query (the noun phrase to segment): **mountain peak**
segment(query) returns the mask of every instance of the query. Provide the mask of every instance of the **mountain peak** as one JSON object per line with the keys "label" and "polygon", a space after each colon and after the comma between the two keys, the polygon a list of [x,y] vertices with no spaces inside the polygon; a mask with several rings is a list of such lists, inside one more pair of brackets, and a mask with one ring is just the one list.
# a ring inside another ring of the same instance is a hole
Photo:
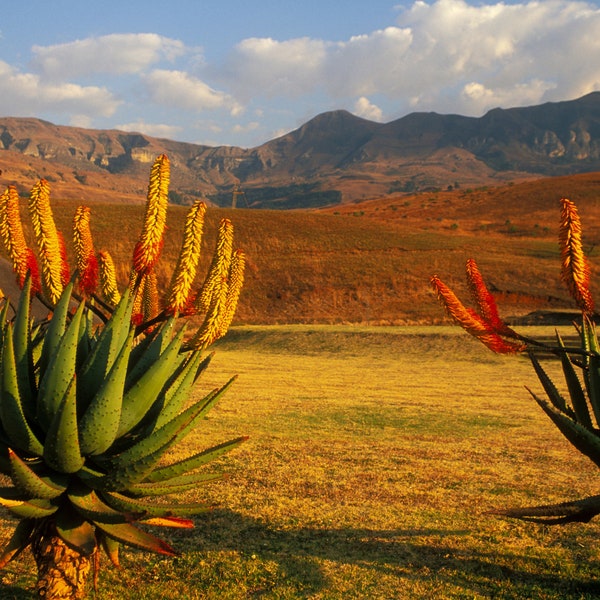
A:
{"label": "mountain peak", "polygon": [[112,184],[114,194],[144,191],[148,165],[160,153],[167,152],[175,166],[172,176],[173,199],[186,203],[202,196],[218,204],[230,204],[232,186],[241,183],[252,206],[313,206],[334,201],[353,201],[396,191],[483,185],[532,176],[557,175],[600,170],[600,92],[593,92],[578,99],[526,107],[491,110],[480,118],[424,112],[415,112],[389,123],[382,124],[359,117],[345,110],[334,110],[317,115],[296,129],[256,148],[209,147],[112,130],[93,130],[59,126],[34,118],[0,118],[0,167],[6,180],[19,183],[26,194],[38,177],[54,177],[53,186],[65,197],[98,195]]}

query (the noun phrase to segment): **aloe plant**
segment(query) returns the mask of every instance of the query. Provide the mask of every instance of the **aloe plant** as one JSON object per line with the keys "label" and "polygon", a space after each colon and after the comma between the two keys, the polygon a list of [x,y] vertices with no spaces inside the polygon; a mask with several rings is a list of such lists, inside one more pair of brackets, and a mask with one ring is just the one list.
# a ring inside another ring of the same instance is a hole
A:
{"label": "aloe plant", "polygon": [[[581,222],[576,206],[565,197],[561,201],[561,217],[559,233],[559,243],[561,254],[561,278],[581,312],[581,323],[577,326],[578,344],[567,346],[557,332],[555,345],[527,337],[515,331],[500,318],[494,298],[487,288],[474,260],[467,261],[467,278],[476,308],[467,308],[437,276],[432,277],[431,284],[446,311],[455,322],[493,351],[499,353],[527,353],[544,391],[546,398],[529,389],[530,394],[567,440],[578,450],[600,467],[600,345],[595,324],[594,303],[590,288],[590,267],[583,250]],[[577,521],[587,522],[600,513],[600,494],[578,500],[532,507],[495,510],[495,514],[548,524],[560,524]],[[542,357],[550,353],[561,361],[566,394],[561,392],[548,375],[542,364]]]}
{"label": "aloe plant", "polygon": [[[121,544],[166,555],[178,554],[169,543],[148,530],[146,526],[193,527],[191,518],[207,510],[206,505],[167,499],[220,477],[218,473],[206,473],[203,467],[247,439],[241,436],[173,463],[168,461],[170,450],[196,427],[236,378],[201,398],[190,400],[192,388],[211,360],[205,348],[227,331],[242,281],[243,256],[239,251],[223,257],[217,248],[214,262],[219,263],[222,275],[209,298],[202,324],[195,333],[179,325],[180,314],[195,314],[192,289],[199,248],[199,206],[191,211],[167,306],[148,312],[148,298],[158,293],[148,284],[162,244],[166,204],[156,207],[166,199],[165,156],[155,162],[158,180],[151,175],[145,225],[134,252],[131,282],[121,295],[109,271],[102,282],[90,271],[107,257],[93,251],[87,210],[78,211],[75,222],[75,247],[79,245],[77,273],[67,281],[63,255],[56,232],[48,225],[51,215],[47,202],[34,225],[36,237],[40,241],[42,269],[35,269],[35,255],[27,246],[6,193],[4,211],[0,204],[0,231],[23,289],[13,317],[7,299],[0,315],[0,470],[12,484],[0,487],[0,504],[19,522],[0,556],[0,568],[30,546],[38,569],[37,594],[45,598],[84,598],[89,571],[96,563],[101,548],[117,567]],[[31,304],[35,296],[52,308],[51,319],[41,322],[31,320]],[[98,283],[107,286],[104,300],[94,294]],[[41,196],[38,188],[31,197]]]}

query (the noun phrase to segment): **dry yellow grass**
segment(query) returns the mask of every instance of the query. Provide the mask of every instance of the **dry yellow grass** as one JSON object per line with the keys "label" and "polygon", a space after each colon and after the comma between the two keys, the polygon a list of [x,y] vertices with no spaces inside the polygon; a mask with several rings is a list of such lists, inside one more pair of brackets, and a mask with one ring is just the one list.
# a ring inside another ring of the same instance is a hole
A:
{"label": "dry yellow grass", "polygon": [[[177,596],[188,599],[328,599],[510,598],[577,599],[598,597],[600,564],[597,547],[600,523],[552,528],[502,519],[485,513],[491,509],[572,499],[597,492],[597,468],[571,448],[527,395],[524,384],[538,388],[534,373],[524,358],[495,356],[456,328],[365,328],[296,326],[292,327],[237,328],[218,346],[215,357],[196,393],[203,393],[238,372],[239,380],[189,442],[189,450],[247,433],[251,440],[222,461],[229,478],[198,490],[194,496],[216,506],[212,512],[196,519],[196,529],[173,534],[172,542],[185,553],[178,559],[163,559],[133,551],[124,552],[122,573],[106,568],[100,578],[101,599],[156,599]],[[28,557],[3,571],[0,598],[28,598],[10,586],[26,584],[32,565]]]}

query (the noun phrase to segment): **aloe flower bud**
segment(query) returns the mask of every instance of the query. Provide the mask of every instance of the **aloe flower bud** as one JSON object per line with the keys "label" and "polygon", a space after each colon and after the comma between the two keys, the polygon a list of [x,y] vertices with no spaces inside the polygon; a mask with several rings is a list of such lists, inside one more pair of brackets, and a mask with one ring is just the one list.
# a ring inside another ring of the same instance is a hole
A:
{"label": "aloe flower bud", "polygon": [[94,293],[98,285],[98,262],[95,254],[90,227],[90,208],[81,205],[77,210],[74,219],[74,245],[77,264],[77,268],[79,272],[79,288],[85,294],[90,295]]}
{"label": "aloe flower bud", "polygon": [[232,258],[224,313],[221,320],[219,332],[219,337],[224,336],[227,332],[235,315],[240,294],[244,283],[245,255],[242,250],[237,250],[234,254]]}
{"label": "aloe flower bud", "polygon": [[31,273],[32,287],[32,294],[38,293],[41,289],[38,264],[34,253],[27,245],[20,216],[19,199],[16,187],[11,185],[0,197],[0,234],[8,255],[13,264],[13,269],[16,274],[19,286],[23,288],[27,273]]}
{"label": "aloe flower bud", "polygon": [[594,309],[594,303],[589,286],[590,280],[590,271],[588,262],[584,254],[581,236],[582,230],[580,219],[576,206],[569,200],[564,197],[561,201],[561,212],[559,234],[559,242],[561,254],[561,278],[567,287],[569,292],[581,310],[587,313],[592,313]]}
{"label": "aloe flower bud", "polygon": [[168,202],[168,193],[170,174],[170,166],[168,157],[163,154],[158,157],[152,167],[148,189],[145,218],[141,236],[134,249],[133,264],[134,270],[139,274],[143,274],[149,271],[156,263],[162,250]]}
{"label": "aloe flower bud", "polygon": [[31,192],[29,202],[29,209],[40,261],[42,274],[42,288],[48,300],[53,304],[57,303],[64,287],[64,263],[63,259],[64,251],[54,220],[50,204],[50,188],[46,180],[42,179],[34,186]]}
{"label": "aloe flower bud", "polygon": [[172,313],[184,313],[190,302],[190,294],[197,271],[197,267],[200,254],[206,204],[198,201],[191,208],[186,219],[182,247],[172,277],[166,304],[168,311]]}
{"label": "aloe flower bud", "polygon": [[216,248],[209,271],[196,301],[196,306],[199,311],[208,311],[212,303],[212,296],[220,291],[223,281],[227,281],[230,267],[233,248],[233,225],[229,219],[222,219],[220,224],[216,246]]}
{"label": "aloe flower bud", "polygon": [[116,272],[113,259],[109,252],[105,250],[98,252],[98,261],[100,281],[100,287],[103,298],[112,305],[117,305],[121,297],[117,287]]}
{"label": "aloe flower bud", "polygon": [[470,334],[480,341],[488,348],[497,353],[514,353],[523,351],[525,347],[524,345],[504,339],[487,324],[482,317],[473,311],[466,308],[448,286],[441,281],[437,276],[431,277],[431,284],[439,299],[448,314],[453,320]]}

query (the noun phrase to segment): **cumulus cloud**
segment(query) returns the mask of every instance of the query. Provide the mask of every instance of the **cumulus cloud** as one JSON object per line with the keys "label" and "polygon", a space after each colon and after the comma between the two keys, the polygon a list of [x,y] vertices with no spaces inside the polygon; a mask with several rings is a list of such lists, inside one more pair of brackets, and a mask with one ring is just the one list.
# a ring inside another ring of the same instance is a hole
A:
{"label": "cumulus cloud", "polygon": [[280,41],[269,38],[250,38],[239,43],[231,53],[226,66],[227,86],[242,98],[257,94],[267,97],[296,97],[321,92],[340,102],[352,103],[356,97],[386,98],[400,112],[402,108],[439,109],[445,106],[473,114],[498,105],[531,103],[578,96],[600,88],[597,66],[600,61],[600,9],[590,2],[571,0],[524,1],[520,3],[469,4],[463,0],[439,0],[428,3],[418,0],[399,14],[396,25],[335,42],[302,38]]}
{"label": "cumulus cloud", "polygon": [[298,95],[309,93],[322,84],[322,66],[327,56],[328,43],[304,37],[285,41],[278,41],[271,38],[251,38],[241,41],[234,49],[223,71],[227,81],[240,97],[250,97],[258,92],[269,97],[291,95]]}
{"label": "cumulus cloud", "polygon": [[113,94],[104,87],[92,86],[84,86],[68,82],[62,83],[51,83],[45,82],[36,74],[20,72],[4,62],[0,60],[0,97],[2,97],[3,113],[17,116],[28,116],[50,111],[56,113],[66,114],[76,118],[83,118],[87,116],[94,116],[111,117],[116,111],[120,102]]}
{"label": "cumulus cloud", "polygon": [[118,75],[137,73],[162,60],[171,61],[185,53],[185,48],[183,42],[151,33],[136,34],[128,33],[93,37],[62,44],[47,46],[33,46],[32,69],[45,78],[56,80],[75,79],[80,77],[106,73]]}
{"label": "cumulus cloud", "polygon": [[371,120],[376,121],[382,121],[383,117],[383,110],[374,104],[367,98],[363,96],[358,99],[355,103],[353,112],[358,116]]}
{"label": "cumulus cloud", "polygon": [[157,69],[143,77],[147,94],[152,102],[166,106],[194,111],[212,110],[224,108],[228,110],[235,116],[241,113],[242,107],[228,94],[214,89],[201,80],[194,77],[183,71]]}
{"label": "cumulus cloud", "polygon": [[152,123],[148,123],[140,119],[134,122],[115,125],[115,129],[127,132],[135,132],[145,134],[154,137],[172,139],[176,138],[178,134],[182,131],[182,127],[174,125]]}

